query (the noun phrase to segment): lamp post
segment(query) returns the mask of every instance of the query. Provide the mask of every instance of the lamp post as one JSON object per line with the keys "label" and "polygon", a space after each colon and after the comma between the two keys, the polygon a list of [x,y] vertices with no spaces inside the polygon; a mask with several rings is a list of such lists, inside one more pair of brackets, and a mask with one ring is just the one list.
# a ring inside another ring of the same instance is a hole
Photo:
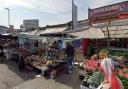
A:
{"label": "lamp post", "polygon": [[8,12],[8,21],[9,31],[10,29],[10,9],[9,8],[5,8]]}

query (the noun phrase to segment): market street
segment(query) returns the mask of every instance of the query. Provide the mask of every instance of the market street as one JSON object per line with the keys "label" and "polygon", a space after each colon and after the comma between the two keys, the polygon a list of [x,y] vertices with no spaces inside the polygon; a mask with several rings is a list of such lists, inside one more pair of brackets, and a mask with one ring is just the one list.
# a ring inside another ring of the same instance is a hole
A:
{"label": "market street", "polygon": [[32,73],[20,72],[19,72],[17,64],[15,62],[11,61],[8,60],[4,65],[4,63],[0,63],[0,89],[10,89],[24,82],[25,81],[30,80],[28,79],[33,79],[33,77]]}
{"label": "market street", "polygon": [[[55,80],[51,80],[53,79],[48,80],[43,78],[37,78],[33,80],[31,80],[20,85],[12,89],[79,89],[79,83],[77,83],[78,81],[73,80],[75,79],[66,79],[69,78],[65,76],[65,77],[62,78],[61,81]],[[77,84],[72,84],[75,83]]]}
{"label": "market street", "polygon": [[[55,79],[46,79],[42,76],[41,78],[36,78],[34,73],[30,72],[19,72],[19,71],[18,67],[16,63],[12,61],[7,61],[5,64],[3,63],[0,64],[0,89],[79,89],[80,82],[78,76],[78,72],[77,68],[75,68],[73,74],[60,73]],[[65,72],[64,70],[63,72]]]}
{"label": "market street", "polygon": [[128,89],[128,0],[0,0],[0,64],[0,89]]}
{"label": "market street", "polygon": [[46,79],[42,76],[43,77],[32,79],[34,80],[30,80],[26,82],[25,82],[22,84],[13,88],[14,89],[80,89],[80,83],[81,83],[79,79],[78,74],[77,68],[75,69],[73,74],[69,74],[63,73],[59,74],[55,79]]}

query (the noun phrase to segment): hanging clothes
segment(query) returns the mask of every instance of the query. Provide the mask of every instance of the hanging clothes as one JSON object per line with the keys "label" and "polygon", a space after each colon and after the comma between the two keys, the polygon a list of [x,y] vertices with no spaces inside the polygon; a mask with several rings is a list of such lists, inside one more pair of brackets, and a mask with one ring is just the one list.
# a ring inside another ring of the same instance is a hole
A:
{"label": "hanging clothes", "polygon": [[93,45],[91,44],[89,44],[87,48],[86,55],[87,58],[91,57],[93,54]]}
{"label": "hanging clothes", "polygon": [[74,47],[79,48],[81,47],[81,41],[82,40],[78,39],[73,41]]}
{"label": "hanging clothes", "polygon": [[65,49],[66,48],[66,44],[65,40],[62,40],[61,43],[61,50]]}
{"label": "hanging clothes", "polygon": [[88,39],[83,39],[82,46],[83,44],[83,57],[86,56],[87,52],[87,50],[89,43],[90,40]]}

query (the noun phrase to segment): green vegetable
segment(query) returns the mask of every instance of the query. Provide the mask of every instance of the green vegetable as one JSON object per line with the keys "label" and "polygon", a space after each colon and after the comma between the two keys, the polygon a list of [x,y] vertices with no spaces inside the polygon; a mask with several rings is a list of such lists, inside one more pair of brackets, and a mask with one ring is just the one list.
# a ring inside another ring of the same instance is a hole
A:
{"label": "green vegetable", "polygon": [[86,75],[82,83],[84,85],[87,87],[90,85],[97,88],[100,84],[101,82],[102,77],[103,77],[101,73],[99,72],[94,72],[93,75],[88,76],[90,75]]}
{"label": "green vegetable", "polygon": [[124,89],[128,89],[128,78],[118,76],[121,81],[122,81],[124,88]]}

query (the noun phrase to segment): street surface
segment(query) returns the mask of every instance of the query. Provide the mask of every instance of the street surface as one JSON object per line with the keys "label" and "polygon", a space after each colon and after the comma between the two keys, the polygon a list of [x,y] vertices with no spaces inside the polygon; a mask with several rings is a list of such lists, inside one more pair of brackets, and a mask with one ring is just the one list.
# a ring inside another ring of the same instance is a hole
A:
{"label": "street surface", "polygon": [[74,70],[73,74],[66,74],[66,72],[64,71],[58,75],[55,79],[45,79],[44,77],[36,78],[36,77],[35,73],[31,72],[21,72],[18,70],[18,66],[15,62],[11,61],[8,61],[4,63],[0,63],[0,89],[79,89],[80,81],[78,77],[78,69],[76,68],[74,68]]}
{"label": "street surface", "polygon": [[11,61],[7,60],[9,61],[7,61],[3,63],[0,62],[0,89],[10,89],[20,84],[21,84],[26,81],[30,79],[33,79],[34,78],[34,74],[31,72],[20,72],[18,68],[18,66],[15,62]]}

